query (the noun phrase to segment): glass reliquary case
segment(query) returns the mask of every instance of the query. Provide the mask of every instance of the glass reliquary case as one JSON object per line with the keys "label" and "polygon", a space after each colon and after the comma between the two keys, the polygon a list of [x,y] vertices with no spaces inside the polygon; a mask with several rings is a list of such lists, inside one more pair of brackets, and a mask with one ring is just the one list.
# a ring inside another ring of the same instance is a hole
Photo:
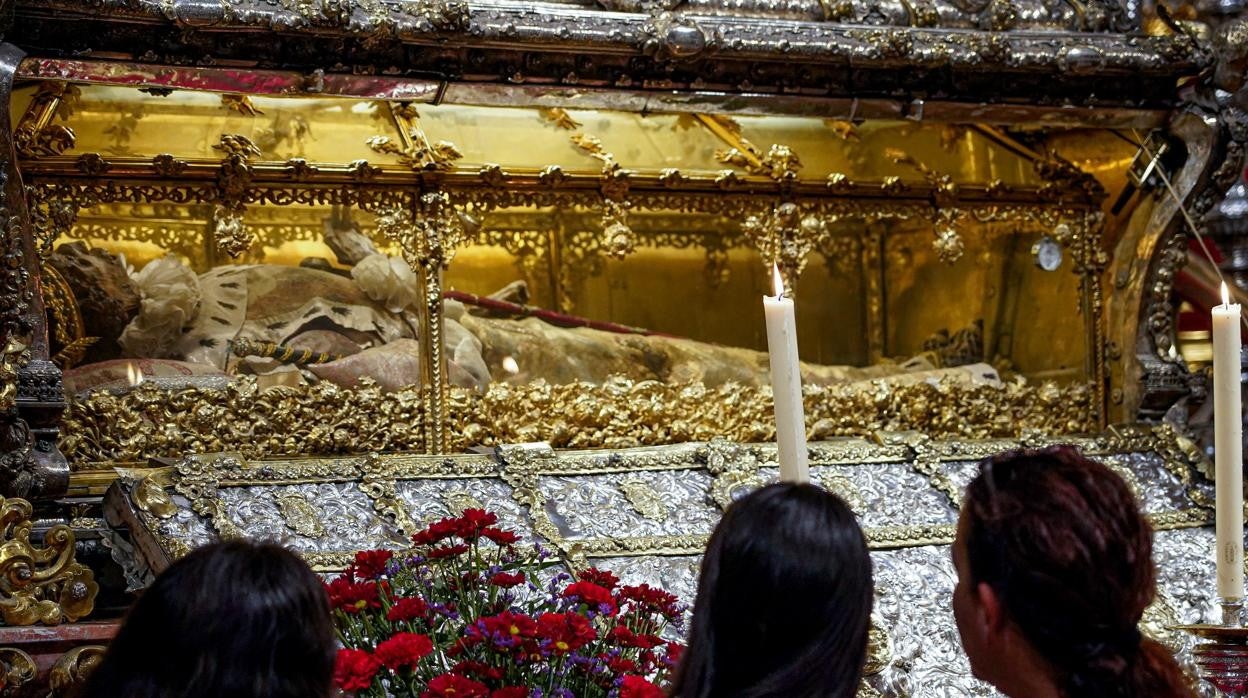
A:
{"label": "glass reliquary case", "polygon": [[284,98],[46,82],[15,90],[12,112],[27,157],[21,162],[38,239],[54,359],[62,367],[68,403],[61,448],[72,463],[131,462],[189,452],[238,451],[253,457],[388,451],[439,453],[534,440],[571,448],[659,445],[724,437],[743,442],[773,439],[761,295],[772,293],[770,266],[777,265],[796,304],[810,436],[814,439],[902,430],[971,438],[1091,432],[1106,419],[1103,272],[1107,197],[1124,189],[1135,145],[1094,130],[1006,132],[989,126],[888,119],[674,113],[323,98]]}

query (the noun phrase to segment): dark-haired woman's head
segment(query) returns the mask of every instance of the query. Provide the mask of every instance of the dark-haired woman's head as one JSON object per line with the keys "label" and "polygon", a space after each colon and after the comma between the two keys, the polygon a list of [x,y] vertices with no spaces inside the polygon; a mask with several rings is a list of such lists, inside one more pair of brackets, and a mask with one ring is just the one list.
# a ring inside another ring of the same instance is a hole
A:
{"label": "dark-haired woman's head", "polygon": [[1155,571],[1152,559],[1152,532],[1126,482],[1106,466],[1084,456],[1071,446],[1005,453],[986,461],[965,494],[953,554],[959,580],[954,595],[955,618],[975,676],[989,681],[1011,696],[1059,695],[1068,698],[1135,698],[1195,695],[1174,660],[1163,646],[1140,635],[1137,624],[1155,596]]}
{"label": "dark-haired woman's head", "polygon": [[849,508],[838,497],[811,485],[778,484],[759,489],[731,505],[712,536],[704,558],[688,645],[674,682],[672,695],[680,698],[761,697],[792,698],[854,696],[865,659],[873,592],[871,564],[864,537]]}
{"label": "dark-haired woman's head", "polygon": [[279,546],[238,541],[208,545],[189,554],[165,570],[136,602],[82,694],[88,698],[218,698],[326,698],[330,695],[335,643],[327,597],[319,579],[299,557]]}

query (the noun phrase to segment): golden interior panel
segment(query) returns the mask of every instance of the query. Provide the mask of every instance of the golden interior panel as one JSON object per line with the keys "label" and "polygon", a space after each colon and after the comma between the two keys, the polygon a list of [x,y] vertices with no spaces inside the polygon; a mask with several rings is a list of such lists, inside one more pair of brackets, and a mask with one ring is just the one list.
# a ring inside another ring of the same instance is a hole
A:
{"label": "golden interior panel", "polygon": [[[1097,278],[1083,271],[1089,254],[1105,247],[1100,211],[1126,186],[1132,139],[1090,131],[1004,131],[984,126],[899,120],[851,122],[792,116],[736,116],[390,103],[339,98],[272,98],[90,87],[63,89],[41,122],[73,128],[73,146],[63,151],[64,129],[23,156],[42,238],[55,239],[68,282],[99,341],[66,358],[71,391],[85,384],[76,373],[116,358],[172,364],[143,364],[170,388],[247,382],[308,392],[326,383],[349,390],[418,391],[423,412],[418,443],[435,450],[447,443],[452,396],[557,386],[610,392],[616,381],[766,392],[769,372],[762,295],[771,294],[771,264],[778,264],[795,297],[803,380],[814,389],[849,395],[879,384],[956,386],[948,390],[1025,390],[1005,383],[1024,376],[1029,401],[1049,378],[1086,393],[1079,409],[1100,415],[1104,380],[1089,358],[1104,336]],[[100,285],[74,275],[77,263],[100,266],[126,302],[101,305]],[[74,245],[75,240],[112,253],[111,261]],[[75,348],[74,337],[57,335],[56,350]],[[1049,256],[1050,271],[1038,266],[1039,249]]]}
{"label": "golden interior panel", "polygon": [[378,164],[396,163],[395,157],[370,149],[368,139],[381,135],[397,138],[397,128],[383,103],[335,98],[308,98],[236,97],[210,93],[179,91],[163,97],[128,88],[100,86],[78,86],[61,113],[62,121],[73,129],[77,138],[73,153],[98,153],[108,156],[149,158],[157,154],[170,154],[178,158],[219,160],[223,154],[216,147],[224,133],[244,136],[259,149],[258,159],[281,161],[299,157],[314,162],[348,163],[363,159]]}

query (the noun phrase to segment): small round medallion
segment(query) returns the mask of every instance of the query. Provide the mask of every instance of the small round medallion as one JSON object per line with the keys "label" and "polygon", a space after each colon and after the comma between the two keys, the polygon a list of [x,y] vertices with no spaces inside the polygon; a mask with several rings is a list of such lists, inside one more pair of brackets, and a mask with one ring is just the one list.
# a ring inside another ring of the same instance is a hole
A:
{"label": "small round medallion", "polygon": [[1044,236],[1032,246],[1032,253],[1035,264],[1042,270],[1051,272],[1056,270],[1061,266],[1063,259],[1063,251],[1061,245],[1052,237]]}

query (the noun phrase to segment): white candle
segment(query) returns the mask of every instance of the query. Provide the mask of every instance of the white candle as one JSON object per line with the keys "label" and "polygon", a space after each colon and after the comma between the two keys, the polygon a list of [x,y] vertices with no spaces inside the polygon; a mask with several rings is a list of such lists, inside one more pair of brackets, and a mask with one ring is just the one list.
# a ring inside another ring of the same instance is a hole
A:
{"label": "white candle", "polygon": [[776,296],[763,296],[766,321],[781,481],[790,482],[809,482],[808,459],[806,445],[804,411],[793,299],[785,297],[783,282],[777,266],[773,265],[773,286]]}
{"label": "white candle", "polygon": [[1228,288],[1224,282],[1221,289],[1223,304],[1212,309],[1213,379],[1215,427],[1216,511],[1216,553],[1218,596],[1223,599],[1241,599],[1244,595],[1243,544],[1242,435],[1240,355],[1241,351],[1241,306],[1229,303]]}

